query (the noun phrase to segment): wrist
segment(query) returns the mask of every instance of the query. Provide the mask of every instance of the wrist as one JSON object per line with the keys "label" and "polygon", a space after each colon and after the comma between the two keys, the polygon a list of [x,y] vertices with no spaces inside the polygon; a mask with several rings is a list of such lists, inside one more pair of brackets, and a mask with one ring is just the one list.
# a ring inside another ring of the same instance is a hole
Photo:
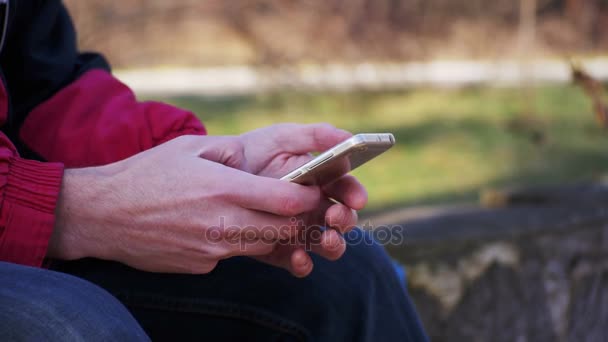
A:
{"label": "wrist", "polygon": [[111,168],[104,166],[87,168],[65,170],[55,214],[55,225],[49,245],[48,256],[56,259],[73,260],[88,257],[105,258],[109,244],[104,233],[104,220],[107,216],[108,206],[113,202],[110,197],[112,192],[110,182],[113,173]]}

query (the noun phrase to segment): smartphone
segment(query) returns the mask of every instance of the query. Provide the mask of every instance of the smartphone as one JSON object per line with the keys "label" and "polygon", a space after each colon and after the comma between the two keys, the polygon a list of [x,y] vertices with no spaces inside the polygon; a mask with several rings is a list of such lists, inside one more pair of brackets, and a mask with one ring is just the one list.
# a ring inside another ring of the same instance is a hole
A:
{"label": "smartphone", "polygon": [[366,134],[357,134],[328,150],[322,153],[312,160],[290,172],[280,179],[306,185],[324,185],[332,182],[388,150],[395,144],[395,139],[393,135],[389,133],[368,133]]}

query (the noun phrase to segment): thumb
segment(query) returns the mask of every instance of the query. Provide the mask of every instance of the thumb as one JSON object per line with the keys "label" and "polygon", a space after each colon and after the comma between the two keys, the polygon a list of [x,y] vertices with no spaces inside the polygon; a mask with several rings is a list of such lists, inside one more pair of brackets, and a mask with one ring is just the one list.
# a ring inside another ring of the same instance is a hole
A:
{"label": "thumb", "polygon": [[315,124],[283,124],[275,125],[270,133],[274,137],[273,141],[277,142],[277,146],[286,152],[297,154],[305,154],[311,152],[322,152],[351,137],[351,133],[335,127],[326,123],[317,123]]}
{"label": "thumb", "polygon": [[244,133],[240,137],[244,143],[248,145],[247,155],[250,159],[250,167],[252,172],[257,174],[267,166],[279,155],[306,155],[310,152],[322,152],[351,137],[352,134],[326,123],[306,124],[282,123]]}

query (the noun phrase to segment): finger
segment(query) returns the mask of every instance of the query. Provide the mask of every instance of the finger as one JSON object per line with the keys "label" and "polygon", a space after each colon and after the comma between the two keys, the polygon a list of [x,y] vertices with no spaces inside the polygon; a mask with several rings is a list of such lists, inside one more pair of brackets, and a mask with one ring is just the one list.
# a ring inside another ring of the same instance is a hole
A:
{"label": "finger", "polygon": [[[256,259],[274,266],[283,268],[287,270],[295,276],[300,277],[308,276],[313,268],[313,264],[312,260],[306,251],[310,251],[319,255],[329,260],[338,260],[344,253],[346,248],[346,244],[343,238],[334,230],[331,229],[324,232],[319,232],[319,234],[307,232],[305,241],[293,239],[288,242],[279,243],[270,255],[255,256]],[[314,229],[315,233],[318,230]]]}
{"label": "finger", "polygon": [[205,233],[206,240],[211,242],[218,243],[225,241],[238,247],[238,244],[258,240],[263,240],[273,242],[289,239],[296,235],[303,227],[303,221],[295,217],[286,217],[253,210],[244,210],[237,215],[220,215],[217,223],[213,222],[207,229]]}
{"label": "finger", "polygon": [[319,228],[327,226],[326,215],[329,208],[336,204],[327,198],[322,198],[319,203],[318,207],[311,211],[305,213],[298,216],[298,219],[302,222],[301,226],[306,227],[304,228],[309,229],[312,227],[317,227]]}
{"label": "finger", "polygon": [[274,141],[276,142],[276,146],[284,152],[296,154],[303,154],[314,151],[324,151],[351,137],[353,134],[326,123],[318,123],[316,124],[281,124],[273,130]]}
{"label": "finger", "polygon": [[306,251],[300,248],[297,248],[291,253],[289,270],[294,276],[299,277],[305,277],[309,275],[312,271],[313,267],[313,262],[311,258]]}
{"label": "finger", "polygon": [[343,237],[335,230],[331,229],[326,229],[322,234],[319,243],[312,243],[309,250],[314,253],[326,259],[331,260],[336,260],[340,258],[344,253],[346,249],[346,244]]}
{"label": "finger", "polygon": [[312,259],[310,257],[303,248],[288,244],[284,244],[282,245],[277,245],[276,249],[271,254],[267,255],[255,256],[254,259],[276,267],[282,268],[288,271],[296,277],[303,277],[308,275],[312,271],[313,265]]}
{"label": "finger", "polygon": [[284,160],[282,165],[278,169],[276,164],[271,163],[260,169],[254,174],[261,176],[273,178],[280,178],[299,167],[300,167],[308,162],[314,158],[308,154],[304,155],[291,155],[286,159]]}
{"label": "finger", "polygon": [[327,195],[328,197],[333,198],[351,208],[357,210],[363,209],[367,203],[368,197],[367,192],[363,185],[353,176],[349,175],[346,175],[332,183],[324,186],[322,188],[323,193]]}
{"label": "finger", "polygon": [[315,186],[305,186],[294,183],[282,181],[278,179],[257,176],[248,174],[243,175],[230,184],[234,188],[232,193],[240,194],[233,200],[243,207],[289,217],[294,216],[311,211],[318,207],[322,197],[320,188]]}
{"label": "finger", "polygon": [[312,229],[324,227],[330,227],[337,230],[341,233],[346,233],[356,226],[358,220],[358,216],[356,211],[342,204],[333,202],[327,199],[323,199],[319,207],[314,211],[298,216],[298,219],[301,220],[301,224],[298,224],[298,229],[305,228],[308,232]]}
{"label": "finger", "polygon": [[330,260],[336,260],[344,253],[346,246],[344,240],[336,230],[332,229],[323,229],[320,227],[315,227],[313,226],[305,231],[305,237],[304,241],[297,241],[301,244],[297,247],[304,247],[306,251],[312,252]]}
{"label": "finger", "polygon": [[333,228],[337,230],[341,233],[345,233],[349,231],[356,226],[358,220],[358,216],[356,211],[344,205],[340,204],[335,204],[328,208],[325,214],[325,221],[328,227]]}
{"label": "finger", "polygon": [[314,227],[306,230],[304,241],[300,240],[293,244],[292,249],[302,249],[317,254],[322,257],[329,260],[337,260],[342,256],[346,248],[346,243],[340,234],[335,230],[331,229],[323,230],[318,227]]}

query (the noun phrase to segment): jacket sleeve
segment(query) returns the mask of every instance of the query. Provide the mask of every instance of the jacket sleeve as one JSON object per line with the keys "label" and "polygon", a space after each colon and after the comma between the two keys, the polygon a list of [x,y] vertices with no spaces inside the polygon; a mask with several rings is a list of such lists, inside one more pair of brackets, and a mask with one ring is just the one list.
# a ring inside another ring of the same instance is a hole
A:
{"label": "jacket sleeve", "polygon": [[59,163],[45,163],[19,158],[15,148],[4,134],[0,132],[0,261],[4,261],[33,266],[41,266],[45,257],[49,240],[53,229],[55,217],[54,212],[61,185],[63,173],[63,165]]}
{"label": "jacket sleeve", "polygon": [[23,124],[20,133],[21,140],[31,149],[48,161],[59,161],[70,167],[102,165],[123,159],[184,134],[205,134],[205,128],[192,113],[159,102],[138,102],[130,89],[104,70],[90,70],[31,111]]}
{"label": "jacket sleeve", "polygon": [[1,61],[10,93],[12,112],[8,122],[3,129],[23,156],[41,160],[62,162],[68,167],[93,166],[120,160],[180,135],[187,134],[205,134],[204,127],[192,113],[164,104],[152,102],[138,102],[131,90],[113,77],[103,56],[93,53],[80,53],[77,48],[75,31],[68,13],[60,0],[14,0],[7,41],[2,53]]}
{"label": "jacket sleeve", "polygon": [[14,153],[4,145],[7,140],[3,133],[0,139],[0,191],[3,195],[0,208],[0,260],[37,267],[41,266],[45,257],[49,240],[54,226],[56,202],[59,194],[63,172],[63,165],[59,163],[45,163],[23,159],[16,157]]}
{"label": "jacket sleeve", "polygon": [[[67,12],[59,0],[12,0],[6,41],[0,54],[1,76],[10,91],[0,91],[0,120],[2,124],[0,136],[0,260],[33,266],[42,266],[55,220],[56,203],[59,196],[65,163],[71,167],[103,164],[124,158],[181,134],[205,134],[204,128],[191,113],[162,104],[137,102],[131,91],[111,76],[108,65],[99,54],[79,53],[76,48],[75,34]],[[33,161],[32,157],[53,162]]]}

